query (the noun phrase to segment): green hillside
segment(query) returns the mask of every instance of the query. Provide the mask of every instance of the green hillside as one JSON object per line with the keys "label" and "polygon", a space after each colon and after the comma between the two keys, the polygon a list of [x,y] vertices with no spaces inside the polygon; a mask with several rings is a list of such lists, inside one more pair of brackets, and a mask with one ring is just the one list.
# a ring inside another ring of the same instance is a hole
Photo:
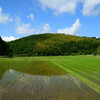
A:
{"label": "green hillside", "polygon": [[52,56],[59,55],[67,55],[84,54],[91,54],[95,52],[100,44],[100,38],[98,39],[91,37],[93,38],[86,37],[82,37],[69,35],[61,34],[52,34],[48,33],[46,34],[32,35],[27,37],[21,38],[20,39],[7,43],[10,45],[10,49],[12,49],[14,55],[19,56],[49,56],[54,55]]}

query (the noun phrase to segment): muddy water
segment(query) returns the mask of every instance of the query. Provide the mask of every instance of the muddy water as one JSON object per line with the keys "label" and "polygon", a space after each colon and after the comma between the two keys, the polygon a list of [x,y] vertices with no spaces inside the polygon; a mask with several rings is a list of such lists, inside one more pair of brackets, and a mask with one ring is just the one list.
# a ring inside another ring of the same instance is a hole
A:
{"label": "muddy water", "polygon": [[58,76],[42,76],[26,74],[13,70],[9,70],[5,72],[0,81],[0,100],[100,100],[100,94],[97,93],[88,87],[69,74]]}

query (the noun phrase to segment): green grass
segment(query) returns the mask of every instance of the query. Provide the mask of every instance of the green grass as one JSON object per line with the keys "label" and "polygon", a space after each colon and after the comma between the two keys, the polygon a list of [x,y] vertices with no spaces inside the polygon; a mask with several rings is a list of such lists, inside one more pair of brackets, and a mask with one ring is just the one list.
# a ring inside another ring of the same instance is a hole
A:
{"label": "green grass", "polygon": [[[65,74],[65,71],[68,72],[77,78],[81,81],[85,83],[85,84],[89,86],[93,89],[100,93],[100,59],[99,57],[89,56],[67,56],[61,57],[63,56],[56,57],[57,56],[53,57],[21,57],[10,59],[4,58],[0,58],[0,76],[2,76],[3,72],[6,70],[11,69],[20,70],[21,72],[25,72],[38,75],[38,74],[43,75],[47,75],[48,72],[48,75],[52,75]],[[29,69],[31,68],[32,70]],[[62,71],[61,69],[62,67]]]}
{"label": "green grass", "polygon": [[58,66],[65,70],[77,78],[81,81],[85,83],[85,84],[89,86],[96,91],[100,93],[100,57],[90,56],[65,56],[63,57],[50,57],[48,58],[49,60],[52,59],[52,62]]}
{"label": "green grass", "polygon": [[100,93],[100,58],[99,58],[92,56],[74,56],[76,57],[72,56],[68,56],[70,57],[59,57],[57,60],[57,57],[54,61],[53,59],[53,63],[54,63],[68,72],[83,82],[95,90]]}
{"label": "green grass", "polygon": [[21,58],[17,59],[19,58],[15,59],[17,58],[12,59],[8,59],[6,58],[4,59],[0,59],[0,78],[1,78],[5,71],[12,69],[12,70],[16,70],[17,71],[26,73],[34,75],[43,75],[47,76],[58,75],[65,75],[67,72],[60,68],[56,65],[52,63],[49,61],[44,61],[40,60],[42,61],[38,60],[36,61],[32,59],[29,59],[31,58],[24,60],[26,59],[19,59]]}

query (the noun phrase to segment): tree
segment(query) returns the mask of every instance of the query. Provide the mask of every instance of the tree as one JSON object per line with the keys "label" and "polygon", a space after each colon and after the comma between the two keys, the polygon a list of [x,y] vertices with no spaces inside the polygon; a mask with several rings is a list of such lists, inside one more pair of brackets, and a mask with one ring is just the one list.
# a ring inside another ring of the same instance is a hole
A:
{"label": "tree", "polygon": [[100,46],[98,46],[97,50],[97,54],[100,55]]}
{"label": "tree", "polygon": [[1,37],[0,38],[0,55],[7,55],[7,46],[6,42],[3,41]]}
{"label": "tree", "polygon": [[13,58],[13,54],[12,51],[9,47],[9,44],[2,40],[1,36],[0,38],[0,56],[7,56],[11,58],[12,56]]}
{"label": "tree", "polygon": [[94,51],[93,54],[95,56],[97,56],[97,51]]}

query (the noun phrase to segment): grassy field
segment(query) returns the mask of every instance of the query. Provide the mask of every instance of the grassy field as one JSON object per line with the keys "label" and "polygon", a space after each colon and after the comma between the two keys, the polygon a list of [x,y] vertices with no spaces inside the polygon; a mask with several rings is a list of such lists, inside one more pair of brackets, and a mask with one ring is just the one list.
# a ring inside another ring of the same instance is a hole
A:
{"label": "grassy field", "polygon": [[[98,92],[100,92],[100,57],[92,56],[63,56],[65,57],[59,56],[60,57],[56,56],[58,57],[34,57],[30,58],[31,61],[33,58],[33,60],[37,60],[50,61],[54,63],[55,64],[68,72],[83,82]],[[17,59],[24,59],[29,60],[30,59],[28,57],[25,58],[21,57],[19,58],[14,58]]]}
{"label": "grassy field", "polygon": [[71,74],[86,84],[92,88],[100,93],[100,59],[99,57],[89,56],[77,56],[75,57],[61,57],[54,61],[53,62],[60,67],[64,69]]}
{"label": "grassy field", "polygon": [[31,59],[32,60],[27,60],[27,61],[23,59],[0,59],[0,79],[4,73],[5,72],[8,70],[10,70],[10,69],[22,72],[27,73],[34,75],[42,75],[49,76],[53,75],[51,76],[56,75],[65,75],[67,72],[62,69],[56,65],[49,61],[37,61],[39,60],[35,61]]}
{"label": "grassy field", "polygon": [[[47,89],[51,88],[52,89],[48,91],[52,94],[51,99],[54,98],[56,99],[53,100],[60,100],[59,96],[56,96],[59,95],[62,97],[62,100],[66,98],[72,98],[67,100],[73,100],[75,98],[74,100],[78,100],[81,98],[81,100],[82,100],[84,94],[88,100],[98,100],[99,97],[98,96],[93,90],[98,91],[96,92],[100,93],[100,59],[99,57],[89,56],[60,56],[58,57],[25,57],[7,58],[0,58],[0,80],[2,80],[0,83],[0,88],[4,87],[5,88],[6,87],[6,90],[10,92],[3,95],[3,98],[6,100],[4,97],[12,99],[10,96],[10,94],[12,94],[15,89],[15,85],[16,87],[19,83],[21,85],[16,89],[16,93],[11,96],[13,97],[14,100],[17,100],[14,98],[15,94],[18,95],[19,91],[18,89],[22,88],[22,96],[24,89],[24,87],[28,87],[27,88],[25,91],[33,96],[32,91],[32,89],[29,93],[29,89],[32,84],[34,84],[39,88],[33,87],[32,86],[33,90],[34,88],[37,89],[35,92],[41,90],[37,94],[42,96],[46,94],[45,93],[43,94],[41,93],[48,90],[46,90],[40,89],[44,87],[44,83],[47,88]],[[49,97],[42,98],[42,99],[35,97],[38,98],[34,100],[39,100],[46,99]],[[9,89],[12,84],[14,85],[11,91]],[[22,97],[26,100],[27,100],[27,98],[24,93],[24,96]],[[56,91],[55,95],[50,92],[51,91]],[[15,82],[19,80],[23,80],[22,81],[18,83]],[[66,97],[65,93],[69,94]],[[34,81],[38,82],[37,83],[37,84],[33,82]],[[83,95],[81,95],[79,97],[78,93]],[[50,84],[51,82],[52,86],[50,86]],[[5,77],[7,77],[6,79],[5,81]],[[25,99],[24,97],[26,97],[26,99]],[[94,98],[97,97],[96,99]],[[12,80],[13,78],[13,82]],[[27,82],[28,80],[28,84]]]}

